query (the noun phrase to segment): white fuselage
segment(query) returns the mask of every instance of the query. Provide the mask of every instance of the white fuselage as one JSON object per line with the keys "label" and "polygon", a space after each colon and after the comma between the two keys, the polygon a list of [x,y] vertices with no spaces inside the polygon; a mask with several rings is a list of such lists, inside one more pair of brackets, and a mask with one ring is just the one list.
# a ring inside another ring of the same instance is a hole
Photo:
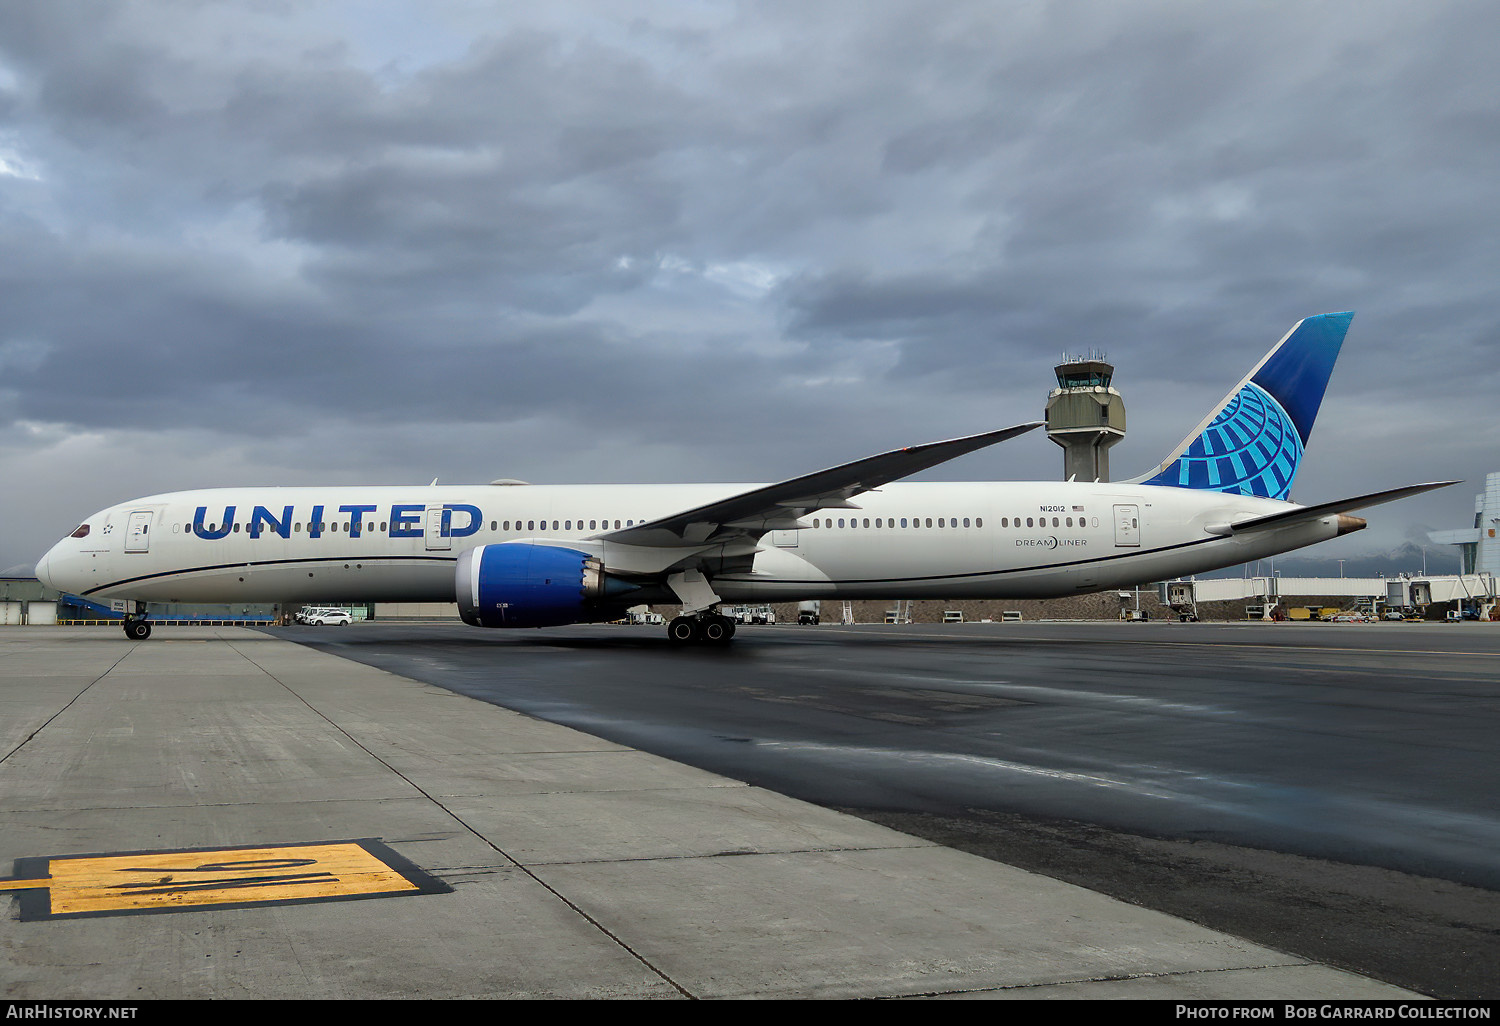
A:
{"label": "white fuselage", "polygon": [[[224,603],[454,601],[456,557],[476,545],[527,539],[600,548],[605,567],[632,561],[627,546],[597,540],[607,533],[745,492],[754,484],[235,488],[198,490],[156,495],[111,507],[88,518],[86,534],[64,538],[38,563],[38,577],[55,588],[97,601]],[[835,598],[996,598],[1049,597],[1125,586],[1225,567],[1332,538],[1339,533],[1336,516],[1240,537],[1229,536],[1223,525],[1295,508],[1277,500],[1179,488],[1107,483],[901,483],[857,496],[858,509],[827,509],[802,518],[802,530],[772,531],[761,539],[749,571],[744,561],[710,576],[718,596],[729,602]]]}

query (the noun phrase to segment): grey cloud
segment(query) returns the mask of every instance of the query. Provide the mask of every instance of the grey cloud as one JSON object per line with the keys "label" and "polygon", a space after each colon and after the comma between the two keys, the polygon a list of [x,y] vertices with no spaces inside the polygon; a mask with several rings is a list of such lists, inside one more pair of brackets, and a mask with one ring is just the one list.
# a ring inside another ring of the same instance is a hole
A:
{"label": "grey cloud", "polygon": [[[229,454],[246,434],[271,451],[233,458],[268,476],[422,477],[442,452],[446,476],[495,477],[498,440],[522,439],[504,460],[533,477],[573,471],[649,480],[684,474],[763,480],[881,448],[1036,417],[1058,354],[1104,348],[1117,364],[1133,427],[1115,462],[1144,470],[1300,316],[1350,307],[1359,311],[1304,475],[1323,475],[1329,494],[1438,476],[1477,476],[1493,468],[1493,421],[1434,435],[1424,422],[1452,412],[1456,387],[1493,391],[1500,340],[1494,286],[1499,15],[1465,4],[897,4],[423,6],[353,26],[341,5],[58,3],[0,6],[0,157],[40,170],[34,181],[0,174],[0,424],[10,428],[0,461],[40,476],[29,485],[101,506],[164,476],[152,459],[211,476],[222,468],[171,452],[105,459],[124,438],[192,436]],[[1034,438],[960,472],[1053,475],[1056,452]],[[296,448],[310,423],[337,423],[352,441],[336,456]],[[1356,423],[1373,407],[1413,422],[1374,445]],[[47,464],[91,475],[88,489],[45,476]],[[392,36],[386,23],[430,29],[437,41]],[[33,541],[17,541],[0,564],[34,558]]]}

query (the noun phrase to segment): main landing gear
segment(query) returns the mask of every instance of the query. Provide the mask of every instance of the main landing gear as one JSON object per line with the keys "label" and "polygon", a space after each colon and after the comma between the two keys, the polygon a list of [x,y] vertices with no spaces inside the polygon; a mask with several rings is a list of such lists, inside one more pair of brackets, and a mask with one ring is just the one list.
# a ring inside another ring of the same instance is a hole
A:
{"label": "main landing gear", "polygon": [[126,615],[123,626],[126,637],[132,640],[141,641],[148,639],[151,633],[151,625],[145,618]]}
{"label": "main landing gear", "polygon": [[668,623],[667,632],[669,639],[674,645],[681,646],[698,643],[714,645],[727,645],[735,634],[735,621],[729,617],[714,613],[705,614],[677,616]]}

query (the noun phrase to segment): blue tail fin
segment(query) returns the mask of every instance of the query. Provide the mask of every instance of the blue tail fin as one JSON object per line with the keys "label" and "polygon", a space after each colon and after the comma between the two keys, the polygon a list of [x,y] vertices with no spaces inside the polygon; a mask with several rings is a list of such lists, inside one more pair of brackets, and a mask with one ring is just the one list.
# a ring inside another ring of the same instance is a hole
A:
{"label": "blue tail fin", "polygon": [[1284,499],[1288,497],[1328,381],[1354,313],[1346,312],[1313,316],[1300,321],[1191,435],[1157,468],[1137,483],[1222,491]]}

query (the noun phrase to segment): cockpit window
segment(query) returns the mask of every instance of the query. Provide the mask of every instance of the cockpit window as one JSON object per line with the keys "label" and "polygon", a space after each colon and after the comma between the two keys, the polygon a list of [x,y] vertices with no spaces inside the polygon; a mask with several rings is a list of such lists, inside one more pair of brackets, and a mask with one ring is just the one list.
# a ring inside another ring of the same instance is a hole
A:
{"label": "cockpit window", "polygon": [[89,535],[90,526],[86,523],[79,526],[71,535],[72,538],[83,538]]}

